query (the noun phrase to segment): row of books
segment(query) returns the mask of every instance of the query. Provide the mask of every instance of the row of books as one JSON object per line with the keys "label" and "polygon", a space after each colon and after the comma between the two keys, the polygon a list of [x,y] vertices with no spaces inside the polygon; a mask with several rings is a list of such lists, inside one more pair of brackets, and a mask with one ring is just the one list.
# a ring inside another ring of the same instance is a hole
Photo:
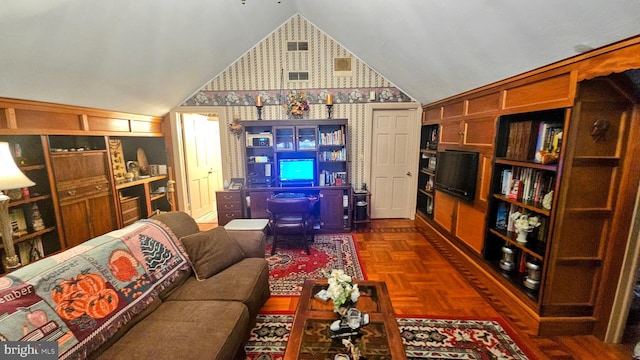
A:
{"label": "row of books", "polygon": [[507,143],[506,158],[524,161],[537,159],[536,154],[540,151],[553,154],[559,153],[562,142],[563,124],[554,122],[527,120],[529,121],[511,122],[509,125],[509,133]]}
{"label": "row of books", "polygon": [[330,132],[322,132],[319,134],[320,138],[320,145],[345,145],[344,126],[340,126],[342,127],[338,130]]}
{"label": "row of books", "polygon": [[555,174],[549,172],[536,169],[513,166],[509,169],[502,170],[501,175],[501,186],[500,190],[502,195],[515,200],[526,202],[541,203],[545,195],[554,189]]}
{"label": "row of books", "polygon": [[[496,217],[495,228],[500,231],[516,232],[512,215],[517,212],[526,213],[526,210],[523,209],[514,204],[510,204],[505,202],[500,202],[497,209]],[[529,239],[534,239],[541,242],[545,242],[546,238],[548,222],[548,218],[544,216],[538,216],[538,220],[540,223],[529,236]]]}
{"label": "row of books", "polygon": [[346,172],[342,171],[332,171],[322,170],[320,174],[319,181],[319,186],[341,186],[347,184],[347,176]]}
{"label": "row of books", "polygon": [[319,160],[322,161],[345,161],[347,160],[346,149],[342,148],[343,149],[327,151],[323,151],[319,153]]}

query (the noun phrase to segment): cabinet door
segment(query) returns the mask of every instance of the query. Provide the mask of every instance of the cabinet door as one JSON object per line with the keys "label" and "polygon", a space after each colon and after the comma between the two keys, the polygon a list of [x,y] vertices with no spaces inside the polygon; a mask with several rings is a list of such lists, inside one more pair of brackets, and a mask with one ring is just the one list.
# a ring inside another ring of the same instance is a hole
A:
{"label": "cabinet door", "polygon": [[434,220],[450,233],[452,233],[453,229],[453,222],[454,212],[456,204],[456,200],[452,197],[444,193],[439,191],[435,191],[435,199]]}
{"label": "cabinet door", "polygon": [[448,145],[456,145],[460,144],[462,136],[462,131],[461,126],[459,121],[448,121],[442,123],[440,127],[440,139],[439,144]]}
{"label": "cabinet door", "polygon": [[293,126],[289,126],[283,127],[278,126],[273,128],[274,134],[274,145],[276,151],[295,151],[295,144],[294,140],[295,136],[295,130]]}
{"label": "cabinet door", "polygon": [[464,127],[463,145],[474,146],[493,146],[496,117],[484,117],[481,118],[465,120],[463,125]]}
{"label": "cabinet door", "polygon": [[320,191],[320,225],[322,230],[344,230],[343,194],[343,190],[339,189],[324,189]]}
{"label": "cabinet door", "polygon": [[273,195],[273,191],[252,191],[249,193],[250,201],[250,214],[252,219],[261,218],[268,219],[270,216],[267,210],[267,199]]}
{"label": "cabinet door", "polygon": [[65,241],[65,247],[68,248],[75,246],[91,238],[91,230],[89,218],[88,206],[85,200],[69,203],[60,206],[60,210],[63,221],[63,226]]}
{"label": "cabinet door", "polygon": [[302,151],[316,151],[318,148],[317,133],[318,131],[316,126],[298,126],[296,128],[297,140],[296,144],[297,150]]}
{"label": "cabinet door", "polygon": [[117,226],[111,194],[104,195],[95,197],[88,199],[89,212],[89,221],[91,225],[91,238],[99,236],[114,230]]}
{"label": "cabinet door", "polygon": [[61,182],[88,178],[100,176],[106,176],[108,172],[107,168],[106,153],[102,151],[96,152],[82,152],[66,154],[55,153],[52,159],[56,182]]}

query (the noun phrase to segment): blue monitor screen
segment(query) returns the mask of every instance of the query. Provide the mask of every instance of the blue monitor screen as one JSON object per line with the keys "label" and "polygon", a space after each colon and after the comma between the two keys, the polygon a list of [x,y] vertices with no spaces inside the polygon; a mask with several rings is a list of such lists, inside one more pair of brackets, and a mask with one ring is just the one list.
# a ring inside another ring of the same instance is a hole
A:
{"label": "blue monitor screen", "polygon": [[314,159],[279,159],[279,180],[282,182],[313,182],[314,180],[315,168]]}

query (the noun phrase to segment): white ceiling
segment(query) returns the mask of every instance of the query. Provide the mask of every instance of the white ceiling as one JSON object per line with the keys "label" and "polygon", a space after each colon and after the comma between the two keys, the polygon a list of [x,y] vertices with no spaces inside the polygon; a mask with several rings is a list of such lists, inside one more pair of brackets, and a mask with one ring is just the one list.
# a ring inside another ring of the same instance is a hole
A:
{"label": "white ceiling", "polygon": [[248,0],[244,5],[238,0],[3,0],[0,9],[0,97],[25,99],[152,115],[164,115],[203,86],[292,16],[299,13],[417,101],[428,103],[557,61],[577,54],[575,47],[581,45],[595,48],[640,34],[640,0],[542,0],[532,1],[510,0],[280,0]]}

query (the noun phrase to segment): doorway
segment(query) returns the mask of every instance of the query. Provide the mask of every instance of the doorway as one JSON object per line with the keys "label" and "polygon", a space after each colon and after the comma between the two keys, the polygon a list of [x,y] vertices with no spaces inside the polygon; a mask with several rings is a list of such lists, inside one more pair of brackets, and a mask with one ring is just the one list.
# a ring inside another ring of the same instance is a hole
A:
{"label": "doorway", "polygon": [[171,127],[171,137],[174,142],[171,146],[173,154],[175,172],[177,209],[186,212],[199,221],[210,222],[217,222],[215,191],[223,188],[223,179],[227,178],[228,167],[221,161],[227,157],[226,145],[227,127],[220,109],[213,107],[182,107],[170,113]]}
{"label": "doorway", "polygon": [[414,175],[418,165],[418,137],[420,125],[421,111],[418,103],[403,103],[399,104],[372,104],[367,106],[367,113],[365,129],[365,165],[365,178],[370,185],[371,196],[371,218],[375,219],[386,218],[408,218],[413,219],[415,214],[415,192],[417,185],[417,179]]}

